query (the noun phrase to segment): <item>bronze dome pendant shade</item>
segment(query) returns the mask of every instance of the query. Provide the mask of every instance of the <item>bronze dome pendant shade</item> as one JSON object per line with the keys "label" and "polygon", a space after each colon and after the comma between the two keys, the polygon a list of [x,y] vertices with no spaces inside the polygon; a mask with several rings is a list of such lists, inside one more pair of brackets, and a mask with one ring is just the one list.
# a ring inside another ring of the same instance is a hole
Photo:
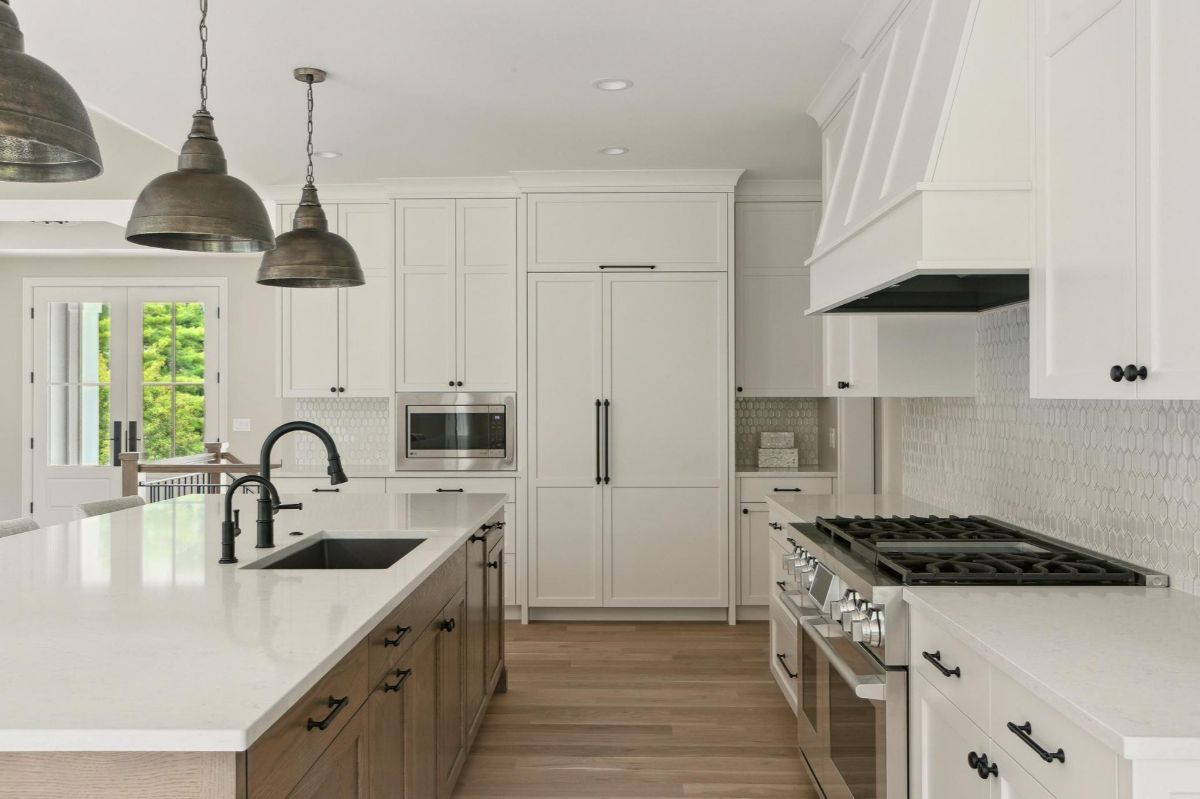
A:
{"label": "bronze dome pendant shade", "polygon": [[325,72],[315,68],[297,68],[294,73],[296,79],[307,84],[308,110],[307,179],[302,191],[301,201],[293,219],[293,230],[278,236],[275,250],[265,253],[257,277],[257,282],[266,285],[296,288],[350,287],[364,285],[365,277],[354,249],[346,239],[329,231],[327,218],[319,200],[314,178],[313,155],[313,84],[325,81]]}
{"label": "bronze dome pendant shade", "polygon": [[0,181],[35,183],[71,182],[85,180],[98,176],[103,170],[101,155],[87,111],[74,89],[52,68],[24,52],[24,37],[8,0],[0,0]]}
{"label": "bronze dome pendant shade", "polygon": [[126,239],[133,243],[170,250],[217,253],[253,253],[271,249],[276,244],[271,223],[263,202],[249,185],[227,173],[227,162],[215,132],[212,115],[207,111],[207,22],[208,0],[201,0],[201,107],[193,116],[192,128],[179,156],[177,170],[157,177],[144,188],[136,201],[126,232]]}

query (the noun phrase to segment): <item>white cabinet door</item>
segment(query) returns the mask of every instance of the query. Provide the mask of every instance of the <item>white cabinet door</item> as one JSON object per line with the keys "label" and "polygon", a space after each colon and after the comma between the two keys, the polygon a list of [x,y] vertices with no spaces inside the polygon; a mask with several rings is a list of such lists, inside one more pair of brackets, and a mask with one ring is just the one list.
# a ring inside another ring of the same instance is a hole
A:
{"label": "white cabinet door", "polygon": [[[1148,368],[1149,378],[1137,384],[1138,399],[1200,399],[1200,347],[1195,346],[1200,332],[1196,311],[1196,299],[1200,294],[1200,270],[1195,267],[1196,234],[1195,193],[1200,181],[1200,157],[1195,146],[1200,136],[1200,107],[1196,102],[1196,86],[1200,84],[1200,60],[1196,53],[1196,31],[1200,29],[1200,4],[1186,0],[1168,0],[1150,4],[1150,22],[1142,30],[1151,42],[1144,55],[1150,61],[1144,70],[1150,89],[1141,106],[1149,120],[1140,130],[1150,154],[1139,177],[1138,194],[1147,200],[1145,215],[1150,235],[1140,237],[1138,301],[1138,362]],[[1111,32],[1124,43],[1130,32]],[[1092,324],[1107,324],[1098,319]]]}
{"label": "white cabinet door", "polygon": [[457,380],[465,391],[512,391],[516,389],[516,336],[517,314],[516,289],[516,201],[507,199],[457,200]]}
{"label": "white cabinet door", "polygon": [[[315,397],[336,395],[340,381],[339,358],[340,348],[339,289],[281,289],[281,329],[282,393],[284,397]],[[280,206],[280,230],[289,230],[297,205]],[[337,205],[324,205],[331,231],[338,232],[339,212]]]}
{"label": "white cabinet door", "polygon": [[913,799],[990,799],[994,780],[985,780],[967,763],[971,752],[978,756],[986,755],[994,763],[996,753],[988,750],[991,740],[921,675],[910,673],[909,741],[910,757],[910,794]]}
{"label": "white cabinet door", "polygon": [[599,193],[591,194],[529,194],[530,234],[528,267],[530,271],[594,271],[604,266],[654,266],[657,271],[726,271],[728,264],[728,198],[722,193]]}
{"label": "white cabinet door", "polygon": [[769,519],[765,504],[743,505],[739,535],[739,605],[767,605],[770,597],[770,567],[771,549],[768,524]]}
{"label": "white cabinet door", "polygon": [[458,379],[456,363],[455,236],[455,200],[405,200],[396,202],[396,388],[401,391],[443,391],[454,388]]}
{"label": "white cabinet door", "polygon": [[737,300],[736,369],[738,391],[745,396],[821,396],[822,318],[803,315],[809,304],[809,272],[802,265],[811,253],[820,217],[820,203],[787,203],[738,203],[736,207],[736,296]]}
{"label": "white cabinet door", "polygon": [[606,433],[609,484],[605,512],[605,604],[612,606],[717,606],[727,604],[728,521],[727,458],[728,357],[726,276],[718,273],[650,274],[609,274],[604,277],[604,383],[611,407]]}
{"label": "white cabinet door", "polygon": [[394,303],[394,261],[395,243],[393,207],[391,203],[339,204],[339,232],[353,246],[363,269],[366,281],[365,285],[341,290],[341,376],[339,388],[344,396],[371,397],[387,397],[394,391],[392,376],[395,308]]}
{"label": "white cabinet door", "polygon": [[543,274],[529,276],[529,478],[528,551],[529,599],[530,606],[598,606],[602,604],[603,529],[600,448],[600,401],[602,397],[602,281],[600,275]]}
{"label": "white cabinet door", "polygon": [[823,358],[822,362],[823,392],[825,396],[878,396],[878,321],[876,317],[866,316],[827,315],[823,318]]}
{"label": "white cabinet door", "polygon": [[1131,383],[1111,381],[1111,366],[1137,362],[1137,186],[1135,181],[1137,149],[1134,0],[1091,5],[1095,10],[1070,33],[1058,30],[1060,16],[1046,12],[1053,0],[1043,0],[1037,42],[1037,164],[1039,203],[1038,253],[1030,279],[1031,396],[1043,398],[1133,398],[1137,389]]}
{"label": "white cabinet door", "polygon": [[1003,750],[993,746],[998,773],[990,779],[992,790],[990,799],[1068,799],[1064,797],[1055,797],[1026,771]]}

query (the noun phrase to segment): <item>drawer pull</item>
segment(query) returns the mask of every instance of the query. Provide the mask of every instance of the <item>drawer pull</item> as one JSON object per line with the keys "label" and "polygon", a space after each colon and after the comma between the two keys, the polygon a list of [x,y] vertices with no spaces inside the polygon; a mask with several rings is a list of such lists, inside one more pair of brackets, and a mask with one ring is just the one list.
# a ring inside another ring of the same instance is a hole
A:
{"label": "drawer pull", "polygon": [[465,489],[461,488],[449,489],[437,488],[435,493],[465,493]]}
{"label": "drawer pull", "polygon": [[948,668],[941,662],[941,655],[940,650],[931,653],[923,650],[922,656],[936,668],[943,676],[948,677],[952,676],[961,678],[961,671],[960,667]]}
{"label": "drawer pull", "polygon": [[1065,752],[1061,747],[1055,752],[1049,752],[1039,744],[1031,737],[1032,731],[1032,723],[1027,720],[1024,724],[1018,725],[1013,722],[1007,722],[1007,728],[1028,746],[1035,751],[1044,762],[1049,763],[1057,760],[1061,763],[1065,763]]}
{"label": "drawer pull", "polygon": [[310,717],[307,721],[307,731],[317,729],[324,731],[328,729],[334,719],[349,703],[349,695],[339,699],[330,696],[328,700],[328,705],[330,712],[323,720],[317,721]]}
{"label": "drawer pull", "polygon": [[967,758],[969,767],[975,770],[980,778],[985,780],[992,776],[998,776],[998,768],[996,764],[990,763],[986,754],[979,755],[973,751],[969,753]]}
{"label": "drawer pull", "polygon": [[456,622],[454,618],[440,621],[438,625],[439,629],[448,633],[453,632],[456,627]]}
{"label": "drawer pull", "polygon": [[790,537],[785,538],[789,544],[795,549],[799,549],[801,546],[796,540]]}
{"label": "drawer pull", "polygon": [[340,488],[325,489],[321,488],[311,488],[312,493],[340,493]]}
{"label": "drawer pull", "polygon": [[492,560],[487,563],[487,567],[493,569],[499,569],[499,561]]}
{"label": "drawer pull", "polygon": [[782,531],[783,529],[782,525],[776,522],[770,522],[769,527],[773,529],[778,531]]}
{"label": "drawer pull", "polygon": [[789,678],[794,679],[798,678],[798,673],[792,672],[787,664],[785,655],[777,652],[776,657],[789,677]]}
{"label": "drawer pull", "polygon": [[773,488],[773,492],[780,493],[803,493],[801,488],[777,488]]}
{"label": "drawer pull", "polygon": [[391,638],[385,637],[383,644],[386,647],[395,647],[400,645],[402,639],[411,632],[412,628],[409,626],[405,626],[397,625],[395,630],[396,636],[395,638]]}
{"label": "drawer pull", "polygon": [[786,593],[787,589],[786,583],[782,581],[776,581],[776,585],[778,586],[781,591]]}
{"label": "drawer pull", "polygon": [[400,679],[393,685],[383,682],[383,688],[384,692],[398,692],[412,674],[412,669],[397,669],[394,675]]}
{"label": "drawer pull", "polygon": [[481,528],[482,531],[486,532],[490,531],[494,529],[503,529],[505,526],[505,522],[495,522],[497,523],[484,524]]}
{"label": "drawer pull", "polygon": [[482,542],[486,541],[487,537],[486,531],[482,531],[484,532],[472,534],[469,538],[469,542],[474,543]]}

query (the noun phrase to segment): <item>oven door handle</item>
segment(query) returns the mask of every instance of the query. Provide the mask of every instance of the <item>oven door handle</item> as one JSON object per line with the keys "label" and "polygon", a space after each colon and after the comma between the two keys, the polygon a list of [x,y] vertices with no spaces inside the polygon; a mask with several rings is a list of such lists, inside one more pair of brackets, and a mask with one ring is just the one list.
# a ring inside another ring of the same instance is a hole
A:
{"label": "oven door handle", "polygon": [[862,699],[882,702],[886,702],[886,688],[883,676],[875,674],[867,676],[859,674],[838,654],[821,633],[807,618],[801,617],[798,621],[808,640],[816,645],[829,664],[853,690],[856,696]]}

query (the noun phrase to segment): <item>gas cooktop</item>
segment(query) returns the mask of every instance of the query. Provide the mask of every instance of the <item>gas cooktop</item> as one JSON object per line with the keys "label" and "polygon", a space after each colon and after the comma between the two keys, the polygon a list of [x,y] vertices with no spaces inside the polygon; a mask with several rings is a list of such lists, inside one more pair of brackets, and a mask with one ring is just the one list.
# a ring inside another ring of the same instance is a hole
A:
{"label": "gas cooktop", "polygon": [[1146,585],[1149,577],[1160,577],[1123,562],[1087,550],[1040,536],[1030,531],[984,516],[951,517],[842,517],[817,519],[816,527],[860,559],[907,585],[965,584]]}

